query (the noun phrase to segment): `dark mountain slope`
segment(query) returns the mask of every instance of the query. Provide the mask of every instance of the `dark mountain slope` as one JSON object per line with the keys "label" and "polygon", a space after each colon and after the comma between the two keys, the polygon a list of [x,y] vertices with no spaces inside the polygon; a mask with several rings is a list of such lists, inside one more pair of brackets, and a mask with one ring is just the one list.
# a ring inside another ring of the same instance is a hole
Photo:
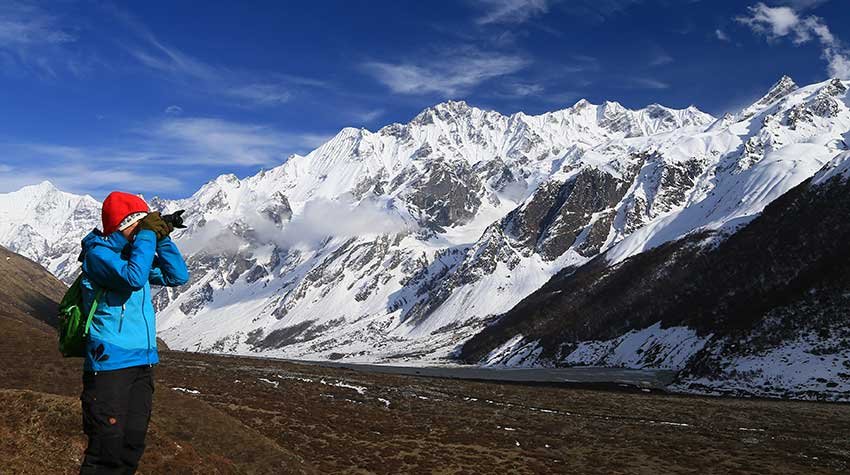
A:
{"label": "dark mountain slope", "polygon": [[[839,176],[817,186],[810,179],[769,205],[760,216],[729,237],[706,232],[664,245],[609,267],[603,255],[571,274],[561,273],[463,346],[460,357],[468,362],[478,362],[490,356],[489,363],[505,363],[520,354],[526,356],[524,364],[563,364],[582,341],[613,339],[660,322],[661,329],[677,326],[688,326],[700,338],[712,340],[688,365],[686,373],[693,378],[716,375],[724,360],[774,349],[814,331],[820,335],[823,353],[836,355],[850,348],[850,240],[850,181]],[[647,367],[656,366],[665,357],[663,348],[646,347],[638,358]],[[747,341],[747,351],[729,351],[742,341]],[[504,345],[521,334],[521,343],[511,342],[514,351]],[[602,361],[581,361],[587,364],[606,363]]]}

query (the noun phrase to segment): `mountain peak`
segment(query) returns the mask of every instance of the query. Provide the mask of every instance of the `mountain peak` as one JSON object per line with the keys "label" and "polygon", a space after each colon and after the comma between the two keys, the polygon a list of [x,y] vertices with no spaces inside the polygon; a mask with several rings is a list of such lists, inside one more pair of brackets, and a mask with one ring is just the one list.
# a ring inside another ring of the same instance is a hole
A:
{"label": "mountain peak", "polygon": [[593,105],[592,104],[588,99],[583,98],[579,100],[569,109],[571,109],[577,111]]}
{"label": "mountain peak", "polygon": [[603,109],[607,110],[616,111],[624,110],[626,108],[619,103],[620,102],[613,101],[611,101],[605,100],[602,105]]}
{"label": "mountain peak", "polygon": [[22,186],[18,191],[19,192],[27,194],[33,194],[42,195],[59,191],[51,181],[45,180],[37,184]]}
{"label": "mountain peak", "polygon": [[796,83],[795,82],[791,77],[787,75],[783,75],[774,85],[771,89],[773,89],[781,86],[785,86],[796,87]]}
{"label": "mountain peak", "polygon": [[212,182],[220,187],[239,187],[240,183],[239,177],[232,173],[228,173],[217,176]]}
{"label": "mountain peak", "polygon": [[43,180],[43,181],[35,185],[31,185],[35,188],[42,190],[49,190],[47,191],[58,190],[55,186],[51,181],[47,180]]}
{"label": "mountain peak", "polygon": [[469,116],[475,109],[462,100],[448,100],[425,109],[413,119],[412,123],[423,125],[431,123],[436,119],[447,120],[452,117],[461,116],[459,117]]}
{"label": "mountain peak", "polygon": [[436,109],[459,110],[466,110],[471,108],[466,101],[462,100],[449,100],[438,104],[434,106]]}
{"label": "mountain peak", "polygon": [[424,109],[420,115],[427,112],[435,112],[441,115],[448,113],[453,114],[465,114],[473,109],[465,100],[448,100],[443,102],[442,102]]}
{"label": "mountain peak", "polygon": [[741,111],[737,120],[744,120],[748,119],[780,99],[786,96],[797,89],[797,85],[790,76],[783,75],[758,101]]}
{"label": "mountain peak", "polygon": [[767,105],[797,89],[798,87],[792,78],[784,74],[768,91],[758,102],[758,104]]}

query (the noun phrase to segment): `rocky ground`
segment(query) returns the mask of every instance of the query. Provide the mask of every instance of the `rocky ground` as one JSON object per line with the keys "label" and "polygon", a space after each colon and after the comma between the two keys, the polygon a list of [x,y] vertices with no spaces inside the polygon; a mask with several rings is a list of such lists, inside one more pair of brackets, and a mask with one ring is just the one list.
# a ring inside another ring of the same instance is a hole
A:
{"label": "rocky ground", "polygon": [[[836,473],[850,469],[847,435],[850,426],[850,405],[674,396],[664,394],[582,388],[489,383],[375,374],[273,361],[172,352],[165,354],[156,374],[155,412],[141,473],[453,473],[693,473]],[[84,445],[79,416],[79,361],[57,359],[49,334],[3,316],[3,335],[15,332],[22,336],[0,350],[6,363],[0,370],[0,473],[75,473]]]}

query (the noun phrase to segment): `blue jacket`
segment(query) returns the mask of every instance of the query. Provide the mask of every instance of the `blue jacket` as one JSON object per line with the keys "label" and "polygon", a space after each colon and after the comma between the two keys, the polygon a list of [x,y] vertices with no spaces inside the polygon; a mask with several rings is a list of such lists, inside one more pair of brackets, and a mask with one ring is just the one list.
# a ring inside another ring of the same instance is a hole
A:
{"label": "blue jacket", "polygon": [[98,288],[103,290],[91,324],[84,366],[86,371],[105,371],[135,366],[156,364],[159,360],[156,345],[156,325],[151,293],[150,284],[165,286],[177,286],[185,284],[190,277],[184,260],[173,241],[167,237],[158,241],[154,232],[150,230],[140,230],[131,243],[118,231],[108,235],[94,231],[83,239],[83,277],[81,281],[83,293],[83,306],[87,314]]}

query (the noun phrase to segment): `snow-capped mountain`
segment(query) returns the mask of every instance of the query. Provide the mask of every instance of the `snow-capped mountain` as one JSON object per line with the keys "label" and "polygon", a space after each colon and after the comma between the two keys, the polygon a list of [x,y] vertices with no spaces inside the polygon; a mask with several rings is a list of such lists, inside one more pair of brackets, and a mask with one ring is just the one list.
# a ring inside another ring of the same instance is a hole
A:
{"label": "snow-capped mountain", "polygon": [[[481,265],[474,248],[501,220],[545,186],[560,187],[577,175],[594,187],[594,176],[615,186],[618,179],[596,171],[596,164],[583,158],[599,144],[616,143],[650,133],[696,132],[715,120],[694,108],[674,110],[655,105],[634,112],[612,102],[597,106],[581,100],[571,108],[538,116],[506,115],[473,108],[462,102],[448,102],[425,110],[407,124],[392,124],[375,133],[347,128],[311,154],[291,157],[284,165],[240,181],[231,175],[218,178],[187,200],[162,204],[166,209],[188,208],[189,228],[178,240],[192,255],[193,281],[189,289],[170,290],[158,296],[161,334],[171,347],[201,350],[249,352],[308,358],[343,358],[374,361],[442,357],[482,326],[485,318],[507,309],[567,263],[588,258],[565,248],[536,248],[532,242],[515,243],[527,276],[515,279],[501,271],[486,282],[470,279],[465,302],[447,301],[457,278]],[[575,221],[578,227],[593,224],[590,214]],[[550,230],[550,242],[568,231]]]}
{"label": "snow-capped mountain", "polygon": [[72,281],[79,269],[77,261],[82,237],[100,225],[100,203],[88,195],[80,196],[60,191],[47,181],[36,185],[28,186],[12,193],[0,194],[0,244],[12,251],[23,255],[38,262],[59,278],[67,283]]}
{"label": "snow-capped mountain", "polygon": [[[426,109],[406,124],[392,124],[374,132],[349,127],[306,156],[293,156],[280,166],[243,179],[222,175],[185,200],[151,200],[152,207],[169,211],[186,208],[188,229],[174,235],[189,259],[193,281],[179,289],[164,289],[156,295],[160,336],[173,348],[289,357],[365,361],[432,361],[449,356],[458,346],[559,273],[575,270],[603,252],[610,265],[698,230],[735,231],[759,214],[765,206],[811,176],[845,148],[850,124],[845,81],[833,80],[800,88],[784,77],[763,98],[741,112],[717,119],[693,107],[677,110],[655,105],[632,111],[613,101],[595,105],[583,100],[566,109],[535,116],[519,113],[508,116],[452,101]],[[29,226],[36,212],[0,220],[0,244],[10,246],[13,227]],[[64,262],[75,259],[79,237],[69,233],[66,238]],[[60,266],[18,247],[13,249],[39,260],[61,276]],[[78,229],[80,237],[90,229],[95,220]],[[0,212],[13,205],[4,195]]]}

